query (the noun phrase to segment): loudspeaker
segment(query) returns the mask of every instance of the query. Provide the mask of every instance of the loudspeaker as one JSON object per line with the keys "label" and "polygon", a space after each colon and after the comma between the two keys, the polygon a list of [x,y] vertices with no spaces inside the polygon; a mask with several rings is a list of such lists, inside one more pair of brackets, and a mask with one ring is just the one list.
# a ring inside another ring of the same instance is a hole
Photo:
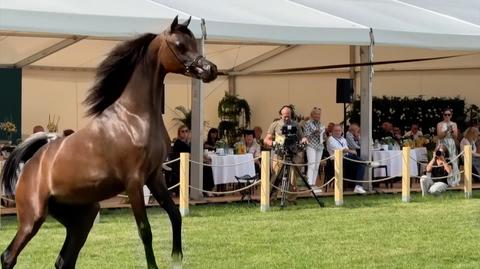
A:
{"label": "loudspeaker", "polygon": [[353,101],[353,94],[354,90],[353,85],[353,79],[349,79],[337,78],[336,85],[336,103],[352,103]]}

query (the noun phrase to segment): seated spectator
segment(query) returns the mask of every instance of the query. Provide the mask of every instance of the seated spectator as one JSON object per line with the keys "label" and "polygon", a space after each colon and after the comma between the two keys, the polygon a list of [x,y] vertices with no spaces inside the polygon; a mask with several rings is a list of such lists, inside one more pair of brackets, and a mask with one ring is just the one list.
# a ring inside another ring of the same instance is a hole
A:
{"label": "seated spectator", "polygon": [[[480,153],[477,152],[477,148],[476,143],[479,139],[479,132],[478,128],[474,127],[469,127],[465,132],[464,136],[461,142],[460,143],[460,151],[463,151],[464,146],[469,145],[473,146],[472,147],[472,169],[473,173],[478,174],[480,173]],[[479,180],[479,178],[474,176],[475,180]]]}
{"label": "seated spectator", "polygon": [[33,134],[41,132],[45,132],[44,128],[42,127],[44,126],[38,125],[37,125],[33,127],[32,135]]}
{"label": "seated spectator", "polygon": [[204,149],[206,149],[210,151],[215,151],[216,147],[216,143],[219,139],[219,132],[217,128],[212,128],[208,131],[206,143],[205,141],[204,145]]}
{"label": "seated spectator", "polygon": [[64,130],[63,131],[63,136],[66,137],[74,133],[74,130],[70,129],[66,129]]}
{"label": "seated spectator", "polygon": [[[254,137],[254,131],[252,130],[245,130],[244,134],[244,138],[246,149],[246,153],[248,153],[252,154],[254,158],[256,158],[260,157],[261,152],[261,148],[259,144],[257,142]],[[260,174],[260,159],[256,159],[255,162],[255,168],[256,174]]]}
{"label": "seated spectator", "polygon": [[382,123],[382,129],[378,132],[377,133],[374,138],[378,140],[381,140],[387,137],[389,137],[394,138],[393,129],[393,124],[387,121]]}
{"label": "seated spectator", "polygon": [[[179,157],[181,152],[190,152],[191,149],[190,144],[190,132],[187,126],[183,125],[178,128],[177,134],[177,138],[174,143],[172,151],[172,156],[174,160]],[[210,166],[203,166],[203,189],[208,191],[212,190],[214,186],[212,170]],[[179,162],[174,162],[172,166],[172,175],[169,187],[174,185],[178,183],[180,174],[179,173]],[[179,192],[178,187],[171,191],[178,195]],[[204,194],[204,196],[210,196],[212,195]]]}
{"label": "seated spectator", "polygon": [[263,131],[261,127],[259,126],[255,126],[253,130],[254,132],[254,137],[257,143],[261,145],[261,141],[263,141],[262,136]]}
{"label": "seated spectator", "polygon": [[327,138],[331,136],[333,129],[333,128],[335,124],[334,122],[329,122],[327,126],[325,131],[325,135],[324,140],[326,141]]}
{"label": "seated spectator", "polygon": [[357,152],[357,156],[359,156],[360,150],[360,128],[358,124],[354,123],[350,124],[350,125],[345,138],[347,142],[348,148]]}
{"label": "seated spectator", "polygon": [[[434,155],[432,159],[428,164],[426,168],[426,174],[420,178],[420,182],[422,193],[422,197],[429,193],[437,195],[446,191],[448,186],[448,178],[453,172],[452,165],[448,163],[449,161],[449,153],[447,148],[444,144],[439,144],[435,150]],[[435,178],[440,177],[442,178]]]}
{"label": "seated spectator", "polygon": [[418,124],[414,123],[411,126],[411,127],[410,131],[406,132],[403,137],[405,138],[409,138],[413,140],[417,139],[421,136],[423,136],[422,130],[421,132],[419,129],[419,128]]}
{"label": "seated spectator", "polygon": [[[357,156],[357,152],[348,148],[348,145],[346,139],[342,137],[342,126],[338,124],[335,124],[332,131],[332,135],[327,140],[327,149],[331,157],[334,155],[335,150],[341,150],[346,158],[357,160],[362,160]],[[348,178],[355,180],[363,180],[365,165],[355,162],[349,160],[344,158],[343,163],[344,178]],[[354,188],[354,193],[364,194],[366,192],[360,184],[356,184]],[[350,173],[355,178],[350,178]]]}

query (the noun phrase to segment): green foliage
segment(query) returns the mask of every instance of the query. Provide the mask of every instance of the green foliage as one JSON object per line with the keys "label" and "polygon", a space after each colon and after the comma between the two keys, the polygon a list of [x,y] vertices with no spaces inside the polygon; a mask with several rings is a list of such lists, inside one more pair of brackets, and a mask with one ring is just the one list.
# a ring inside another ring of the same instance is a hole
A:
{"label": "green foliage", "polygon": [[[382,97],[373,97],[372,102],[372,128],[374,137],[381,128],[381,123],[388,121],[404,130],[409,130],[412,123],[418,123],[424,134],[433,134],[437,123],[443,120],[442,115],[443,109],[448,108],[453,109],[453,115],[452,120],[456,122],[461,131],[465,129],[465,122],[466,116],[464,112],[466,102],[458,97],[452,98],[439,98],[437,97],[426,99],[422,96],[413,98],[405,97],[390,97],[384,96]],[[351,121],[360,123],[360,101],[356,100],[350,110],[347,114],[347,118]]]}
{"label": "green foliage", "polygon": [[[438,197],[431,196],[423,198],[418,194],[412,194],[412,203],[402,203],[399,195],[345,196],[345,206],[336,208],[332,197],[325,197],[326,207],[321,209],[312,198],[298,200],[298,206],[288,206],[282,210],[274,206],[269,213],[260,213],[259,205],[253,206],[238,203],[195,206],[190,207],[191,216],[183,218],[183,230],[184,268],[194,269],[229,268],[306,268],[410,268],[414,269],[433,268],[477,268],[480,263],[480,251],[476,238],[480,238],[479,217],[480,200],[479,191],[474,191],[474,199],[465,199],[463,192],[450,191]],[[138,236],[136,225],[130,209],[116,210],[102,210],[99,224],[95,224],[79,257],[77,268],[146,268],[143,246]],[[65,236],[65,228],[49,217],[37,235],[27,246],[21,254],[16,268],[52,268]],[[148,214],[153,236],[153,248],[160,268],[171,268],[171,229],[167,215],[159,208],[149,208]],[[0,232],[0,251],[6,248],[16,231],[16,217],[2,217],[2,226]]]}
{"label": "green foliage", "polygon": [[179,116],[172,119],[178,123],[176,124],[186,125],[191,131],[191,126],[192,112],[191,110],[186,108],[183,106],[178,106],[174,109],[179,112],[174,112]]}
{"label": "green foliage", "polygon": [[222,139],[225,133],[227,135],[227,139],[231,147],[235,142],[237,137],[241,136],[244,128],[250,125],[251,115],[251,111],[249,105],[247,101],[238,97],[238,95],[231,95],[226,92],[224,97],[221,100],[218,105],[218,115],[221,120],[218,127],[220,136]]}

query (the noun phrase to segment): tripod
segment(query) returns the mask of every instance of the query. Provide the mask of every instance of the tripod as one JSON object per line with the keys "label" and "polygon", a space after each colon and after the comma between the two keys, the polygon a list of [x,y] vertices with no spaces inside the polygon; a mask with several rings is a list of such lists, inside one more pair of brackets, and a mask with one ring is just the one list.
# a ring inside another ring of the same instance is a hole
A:
{"label": "tripod", "polygon": [[[289,183],[289,175],[296,176],[292,173],[295,173],[300,176],[302,180],[307,187],[310,191],[316,200],[320,207],[324,207],[324,203],[318,198],[313,190],[310,186],[308,182],[306,177],[302,174],[297,166],[285,165],[286,164],[281,164],[280,168],[275,176],[275,179],[273,183],[276,187],[281,180],[281,185],[280,189],[281,195],[281,200],[280,207],[283,208],[286,206],[286,193],[288,189]],[[292,163],[292,156],[286,156],[284,160],[288,163]],[[271,197],[273,192],[271,190]]]}

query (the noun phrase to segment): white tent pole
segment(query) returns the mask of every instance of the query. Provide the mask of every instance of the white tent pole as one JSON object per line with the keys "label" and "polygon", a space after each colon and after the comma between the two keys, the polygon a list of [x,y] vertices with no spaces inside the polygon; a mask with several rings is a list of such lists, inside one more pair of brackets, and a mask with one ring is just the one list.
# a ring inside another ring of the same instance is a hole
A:
{"label": "white tent pole", "polygon": [[[192,107],[192,120],[191,124],[192,129],[191,142],[191,159],[197,162],[203,162],[203,133],[204,111],[204,84],[198,79],[192,79],[191,89]],[[203,190],[203,166],[195,163],[191,163],[191,176],[190,181],[192,186]],[[203,194],[199,191],[192,189],[190,193],[191,198],[196,200],[203,199]],[[204,38],[200,39],[197,39],[197,47],[200,54],[204,55]]]}
{"label": "white tent pole", "polygon": [[[371,160],[371,150],[370,146],[372,142],[372,88],[373,70],[373,66],[362,66],[360,70],[360,109],[361,131],[361,158],[365,160]],[[360,46],[360,62],[373,62],[373,47],[374,43],[373,34],[371,31],[371,42],[370,46]],[[371,181],[372,178],[371,169],[366,169],[366,176],[370,181],[367,188],[372,192],[373,188]]]}

